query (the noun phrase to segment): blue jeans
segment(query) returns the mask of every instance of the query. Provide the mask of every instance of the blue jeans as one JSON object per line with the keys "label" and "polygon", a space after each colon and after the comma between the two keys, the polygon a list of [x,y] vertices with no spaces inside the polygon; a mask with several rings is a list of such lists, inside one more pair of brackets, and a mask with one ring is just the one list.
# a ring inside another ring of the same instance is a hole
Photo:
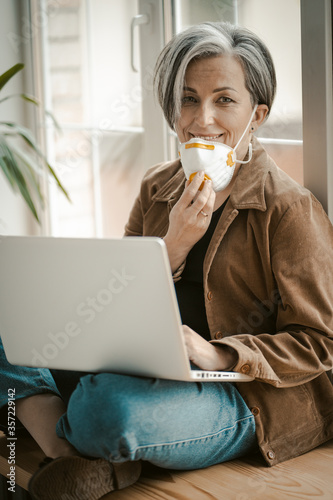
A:
{"label": "blue jeans", "polygon": [[216,382],[210,383],[180,382],[105,373],[83,377],[69,400],[67,413],[61,417],[57,425],[57,435],[70,441],[78,451],[85,455],[101,457],[114,462],[143,459],[163,468],[182,469],[198,469],[242,456],[256,449],[255,425],[253,416],[234,385],[228,382],[220,383]]}
{"label": "blue jeans", "polygon": [[2,430],[6,430],[8,389],[15,389],[16,399],[50,391],[68,401],[68,412],[58,421],[57,434],[67,439],[82,453],[89,456],[103,457],[114,462],[143,459],[161,467],[179,469],[193,469],[205,467],[244,455],[256,448],[255,425],[253,416],[235,387],[230,383],[210,383],[180,382],[112,374],[86,375],[80,378],[83,373],[52,371],[43,369],[15,366],[8,363],[0,340],[0,408],[3,418]]}
{"label": "blue jeans", "polygon": [[2,409],[0,419],[0,429],[6,430],[7,418],[6,407],[8,400],[8,389],[15,389],[15,398],[17,399],[30,396],[41,393],[50,392],[60,396],[60,394],[52,376],[49,370],[45,369],[34,368],[12,365],[8,362],[5,354],[1,338],[0,339],[0,409]]}

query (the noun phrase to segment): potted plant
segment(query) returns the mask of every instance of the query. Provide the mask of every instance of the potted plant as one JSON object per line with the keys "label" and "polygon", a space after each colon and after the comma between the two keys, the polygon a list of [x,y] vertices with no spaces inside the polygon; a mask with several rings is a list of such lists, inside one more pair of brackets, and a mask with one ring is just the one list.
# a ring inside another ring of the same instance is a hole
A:
{"label": "potted plant", "polygon": [[[56,182],[59,188],[70,202],[69,197],[67,192],[58,178],[54,170],[48,162],[45,156],[37,144],[35,139],[28,129],[12,121],[0,121],[0,169],[7,179],[13,191],[20,192],[36,220],[40,223],[38,212],[37,204],[44,209],[44,198],[41,191],[41,186],[40,182],[42,174],[46,171]],[[0,76],[0,92],[2,93],[4,87],[11,78],[17,73],[23,69],[24,65],[19,63],[15,65]],[[0,98],[0,105],[7,100],[15,97],[19,97],[37,106],[40,104],[35,97],[25,94],[15,94]],[[16,142],[10,139],[20,137],[28,148],[19,147]],[[53,116],[49,113],[57,128],[59,128]]]}

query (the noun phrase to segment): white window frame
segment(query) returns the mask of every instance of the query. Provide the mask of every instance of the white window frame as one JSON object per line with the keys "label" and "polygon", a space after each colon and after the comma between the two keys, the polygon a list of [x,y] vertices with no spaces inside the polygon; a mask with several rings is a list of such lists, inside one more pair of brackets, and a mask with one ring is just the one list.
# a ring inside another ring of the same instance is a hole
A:
{"label": "white window frame", "polygon": [[303,103],[303,158],[304,184],[319,199],[333,223],[333,118],[332,81],[332,4],[331,0],[301,0],[301,26],[302,48],[302,81]]}

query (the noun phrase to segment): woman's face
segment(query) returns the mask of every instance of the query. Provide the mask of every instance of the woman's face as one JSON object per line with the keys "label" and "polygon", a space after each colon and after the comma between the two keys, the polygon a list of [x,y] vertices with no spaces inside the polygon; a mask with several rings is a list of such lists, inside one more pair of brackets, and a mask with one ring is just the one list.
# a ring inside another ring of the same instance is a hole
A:
{"label": "woman's face", "polygon": [[[248,124],[253,110],[249,93],[245,86],[245,81],[243,69],[239,61],[230,55],[222,55],[192,61],[187,68],[185,76],[185,85],[183,91],[181,115],[175,127],[180,142],[186,142],[195,137],[222,142],[234,148]],[[257,110],[240,145],[237,149],[237,158],[243,159],[247,152],[251,134],[251,126],[256,130],[265,117],[268,109],[266,105],[260,105]]]}

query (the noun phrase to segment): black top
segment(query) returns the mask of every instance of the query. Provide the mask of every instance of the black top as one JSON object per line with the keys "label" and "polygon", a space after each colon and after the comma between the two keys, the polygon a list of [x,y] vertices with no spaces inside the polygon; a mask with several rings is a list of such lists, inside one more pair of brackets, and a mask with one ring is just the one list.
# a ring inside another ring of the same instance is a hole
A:
{"label": "black top", "polygon": [[188,255],[186,261],[186,265],[183,271],[181,279],[175,283],[175,288],[182,321],[183,324],[187,325],[207,340],[211,340],[206,314],[205,305],[203,283],[203,264],[206,252],[213,234],[227,201],[227,199],[212,215],[210,224],[204,236],[193,246]]}

